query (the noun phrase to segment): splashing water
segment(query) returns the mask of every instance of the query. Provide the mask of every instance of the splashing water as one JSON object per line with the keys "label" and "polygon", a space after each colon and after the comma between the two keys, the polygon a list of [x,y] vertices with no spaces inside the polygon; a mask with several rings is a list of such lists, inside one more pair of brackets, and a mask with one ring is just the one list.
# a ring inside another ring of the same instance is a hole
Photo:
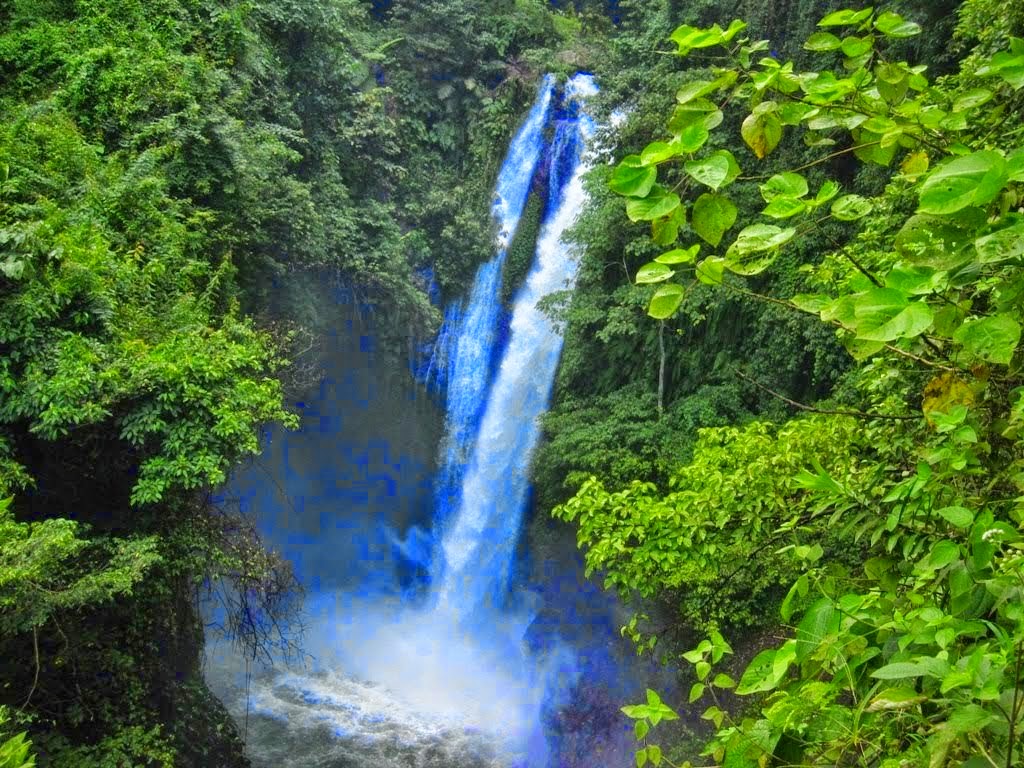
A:
{"label": "splashing water", "polygon": [[[447,359],[436,364],[434,375],[447,381],[446,428],[435,495],[434,535],[417,544],[431,564],[429,599],[412,605],[401,589],[333,590],[314,594],[306,605],[307,646],[317,663],[306,673],[267,671],[221,695],[236,712],[244,710],[261,723],[248,740],[256,766],[352,768],[547,768],[550,759],[543,717],[563,704],[577,677],[576,659],[564,644],[548,641],[545,651],[530,650],[525,639],[534,615],[527,596],[509,591],[514,555],[528,496],[530,459],[539,438],[538,418],[547,408],[563,338],[537,303],[551,292],[571,289],[576,276],[576,253],[561,240],[587,202],[581,179],[588,168],[586,152],[595,127],[583,107],[597,89],[590,75],[577,75],[565,85],[558,110],[553,110],[554,80],[546,77],[529,116],[512,143],[498,182],[493,212],[498,224],[497,256],[479,269],[467,305],[448,310],[441,348]],[[513,236],[546,144],[545,131],[553,122],[554,134],[548,147],[548,197],[533,266],[513,305],[508,342],[492,384],[491,376],[505,252]],[[300,734],[303,750],[295,749],[295,734]]]}

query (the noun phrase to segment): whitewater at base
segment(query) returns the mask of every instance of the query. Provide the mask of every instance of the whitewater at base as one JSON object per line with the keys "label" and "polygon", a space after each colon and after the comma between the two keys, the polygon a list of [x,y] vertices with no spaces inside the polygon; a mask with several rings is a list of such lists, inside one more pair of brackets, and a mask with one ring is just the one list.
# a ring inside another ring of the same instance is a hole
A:
{"label": "whitewater at base", "polygon": [[[551,291],[571,290],[576,270],[575,253],[561,241],[586,203],[582,182],[593,124],[583,107],[596,88],[590,75],[577,75],[564,86],[556,107],[553,79],[545,78],[533,108],[512,144],[498,180],[494,212],[500,230],[494,260],[481,268],[467,305],[446,313],[444,360],[429,367],[447,385],[445,431],[435,489],[433,531],[418,534],[420,563],[381,561],[374,576],[337,590],[313,583],[305,611],[307,670],[252,670],[223,650],[211,649],[208,679],[242,726],[254,766],[415,768],[545,768],[550,764],[552,725],[560,708],[566,705],[580,672],[575,653],[558,636],[530,637],[530,627],[538,611],[537,597],[511,589],[513,561],[527,503],[529,461],[539,436],[538,417],[546,410],[561,348],[561,337],[537,303]],[[500,304],[502,263],[543,157],[547,198],[535,263],[513,305],[506,348],[498,347],[496,306]],[[397,573],[419,573],[419,587],[400,584]],[[392,550],[408,555],[413,546],[394,537]],[[501,364],[491,373],[490,360],[499,354]]]}

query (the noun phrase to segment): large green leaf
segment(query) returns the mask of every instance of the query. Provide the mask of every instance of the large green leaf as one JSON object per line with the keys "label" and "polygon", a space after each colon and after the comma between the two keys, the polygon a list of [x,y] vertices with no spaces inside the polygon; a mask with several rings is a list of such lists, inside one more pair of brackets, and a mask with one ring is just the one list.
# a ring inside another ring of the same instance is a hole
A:
{"label": "large green leaf", "polygon": [[750,115],[745,119],[741,127],[741,135],[745,142],[759,159],[763,159],[777,147],[783,137],[783,126],[777,114],[772,108],[776,106],[773,102],[764,102]]}
{"label": "large green leaf", "polygon": [[897,251],[902,257],[913,264],[924,265],[941,270],[952,270],[972,260],[973,256],[970,247],[974,241],[974,227],[983,223],[985,217],[981,216],[975,221],[970,216],[965,222],[963,212],[956,219],[929,215],[917,215],[910,218],[897,235],[894,243]]}
{"label": "large green leaf", "polygon": [[874,39],[870,36],[861,37],[855,36],[850,36],[843,39],[841,48],[844,55],[852,59],[856,59],[870,52],[874,46]]}
{"label": "large green leaf", "polygon": [[710,136],[710,128],[706,123],[700,122],[695,122],[683,128],[679,133],[675,142],[678,147],[681,154],[692,154],[699,150],[708,140]]}
{"label": "large green leaf", "polygon": [[818,32],[811,35],[804,44],[804,50],[819,52],[838,50],[842,46],[842,41],[836,36],[827,32]]}
{"label": "large green leaf", "polygon": [[673,283],[659,287],[649,303],[648,314],[653,318],[659,320],[667,319],[674,315],[682,302],[685,292],[681,285]]}
{"label": "large green leaf", "polygon": [[889,680],[905,679],[925,676],[929,671],[917,662],[895,662],[882,667],[872,673],[871,677],[878,679]]}
{"label": "large green leaf", "polygon": [[725,256],[727,268],[738,274],[746,276],[756,275],[768,268],[777,258],[779,248],[793,238],[797,232],[795,228],[782,229],[774,225],[756,224],[743,229]]}
{"label": "large green leaf", "polygon": [[807,180],[802,175],[792,172],[785,172],[773,176],[766,182],[759,187],[763,199],[769,203],[778,198],[798,199],[807,195],[809,191]]}
{"label": "large green leaf", "polygon": [[948,215],[974,205],[986,205],[996,198],[1009,179],[1008,165],[1002,155],[993,151],[981,151],[952,160],[937,167],[926,179],[921,189],[919,212],[929,214]]}
{"label": "large green leaf", "polygon": [[[741,175],[741,169],[733,153],[728,150],[717,150],[708,157],[720,157],[725,159],[728,164],[729,169],[726,177],[721,186],[723,187],[731,184]],[[1022,161],[1024,161],[1024,153],[1022,153]]]}
{"label": "large green leaf", "polygon": [[685,208],[681,205],[672,211],[670,215],[652,221],[652,240],[656,245],[669,246],[675,243],[680,229],[686,222]]}
{"label": "large green leaf", "polygon": [[828,598],[821,598],[808,609],[797,628],[796,635],[796,662],[803,662],[814,650],[830,632],[835,630],[833,619],[837,617],[833,602]]}
{"label": "large green leaf", "polygon": [[772,690],[778,685],[784,675],[777,675],[775,669],[775,662],[777,653],[776,649],[770,649],[759,652],[751,661],[742,675],[736,690],[737,695],[745,695]]}
{"label": "large green leaf", "polygon": [[833,204],[831,210],[832,215],[837,219],[841,221],[854,221],[863,218],[869,214],[873,207],[872,203],[865,198],[858,195],[846,195],[837,199]]}
{"label": "large green leaf", "polygon": [[685,104],[695,99],[708,95],[717,89],[717,84],[710,81],[700,80],[684,84],[676,93],[676,99],[679,104]]}
{"label": "large green leaf", "polygon": [[720,257],[708,257],[697,265],[695,273],[698,280],[703,283],[709,285],[719,285],[723,282],[725,265],[725,260]]}
{"label": "large green leaf", "polygon": [[955,527],[963,529],[968,528],[974,523],[974,512],[962,506],[949,506],[937,510],[937,513]]}
{"label": "large green leaf", "polygon": [[888,688],[881,691],[872,698],[866,710],[868,712],[905,710],[914,707],[927,700],[927,696],[921,695],[914,687],[900,687],[896,688]]}
{"label": "large green leaf", "polygon": [[953,109],[954,112],[961,112],[976,108],[989,102],[995,96],[989,89],[974,89],[962,95],[954,102]]}
{"label": "large green leaf", "polygon": [[724,233],[734,225],[738,215],[737,207],[725,196],[711,194],[702,194],[693,205],[691,225],[694,231],[703,239],[715,247],[720,243]]}
{"label": "large green leaf", "polygon": [[869,341],[890,342],[903,338],[912,338],[918,336],[931,326],[934,315],[933,311],[929,305],[920,301],[908,301],[906,294],[891,288],[877,288],[854,296],[854,308],[857,338]]}
{"label": "large green leaf", "polygon": [[997,53],[984,65],[976,71],[978,75],[999,76],[1016,89],[1024,88],[1024,39],[1018,38],[1011,38],[1011,50]]}
{"label": "large green leaf", "polygon": [[809,206],[807,202],[801,200],[790,198],[781,197],[774,200],[766,206],[762,213],[766,216],[775,219],[786,219],[803,213],[807,211]]}
{"label": "large green leaf", "polygon": [[671,34],[670,39],[677,44],[677,53],[684,56],[694,49],[711,47],[726,42],[725,35],[720,26],[716,24],[712,28],[701,29],[685,25],[679,27]]}
{"label": "large green leaf", "polygon": [[869,7],[861,10],[839,10],[826,15],[818,24],[819,27],[845,26],[850,26],[859,24],[870,18],[874,9]]}
{"label": "large green leaf", "polygon": [[631,221],[650,221],[671,215],[678,209],[681,203],[679,196],[656,185],[645,198],[632,198],[627,201],[626,212]]}
{"label": "large green leaf", "polygon": [[620,195],[634,197],[644,197],[650,192],[656,181],[657,175],[657,168],[645,166],[640,156],[636,155],[629,155],[622,160],[616,168],[609,182],[609,188]]}
{"label": "large green leaf", "polygon": [[677,106],[667,125],[669,132],[679,137],[688,128],[697,130],[696,126],[702,126],[704,130],[709,131],[720,125],[724,117],[717,105],[705,98],[696,98],[688,102]]}
{"label": "large green leaf", "polygon": [[[804,80],[801,85],[810,103],[827,106],[843,99],[857,90],[856,82],[848,78],[836,78],[832,72],[822,72]],[[862,117],[854,117],[858,124],[864,121]],[[844,118],[839,118],[839,124],[843,124]]]}
{"label": "large green leaf", "polygon": [[915,36],[921,34],[921,28],[919,24],[907,21],[901,15],[887,11],[879,15],[875,21],[874,26],[878,31],[887,36],[895,38],[906,38]]}
{"label": "large green leaf", "polygon": [[984,265],[1024,257],[1024,217],[1014,217],[1009,225],[998,230],[975,241],[975,246],[979,261]]}
{"label": "large green leaf", "polygon": [[684,167],[687,173],[699,182],[717,191],[726,181],[730,172],[730,164],[728,158],[720,154],[714,154],[701,159],[686,162]]}
{"label": "large green leaf", "polygon": [[926,295],[942,289],[946,284],[946,273],[934,269],[927,266],[898,263],[885,277],[885,286],[897,290],[906,295]]}
{"label": "large green leaf", "polygon": [[693,262],[700,249],[700,245],[696,244],[686,249],[674,249],[658,256],[654,261],[662,264],[671,265]]}
{"label": "large green leaf", "polygon": [[989,317],[968,319],[953,335],[954,341],[962,345],[965,351],[972,357],[994,363],[1006,365],[1010,363],[1021,337],[1021,327],[1018,321],[1007,313]]}
{"label": "large green leaf", "polygon": [[797,231],[793,228],[783,229],[773,225],[754,224],[741,231],[733,247],[743,253],[752,253],[774,249],[782,246],[794,237]]}
{"label": "large green leaf", "polygon": [[667,265],[656,262],[649,262],[641,267],[636,273],[635,280],[636,284],[649,284],[662,282],[671,278],[676,273]]}
{"label": "large green leaf", "polygon": [[679,144],[672,142],[655,141],[647,145],[642,152],[640,157],[643,165],[648,166],[655,165],[669,159],[676,157],[680,154]]}

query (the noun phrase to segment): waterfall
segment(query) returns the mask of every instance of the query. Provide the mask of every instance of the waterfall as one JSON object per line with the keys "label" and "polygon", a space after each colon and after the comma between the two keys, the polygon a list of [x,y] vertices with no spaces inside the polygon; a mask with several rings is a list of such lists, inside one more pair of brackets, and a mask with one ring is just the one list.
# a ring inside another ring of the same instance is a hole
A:
{"label": "waterfall", "polygon": [[[423,519],[397,513],[404,493],[419,511],[431,491],[425,470],[394,478],[409,461],[382,440],[369,438],[387,424],[404,431],[400,404],[390,399],[380,404],[387,412],[374,414],[366,407],[378,397],[371,339],[357,327],[349,342],[367,369],[340,371],[337,383],[313,396],[302,433],[282,433],[276,449],[286,488],[253,470],[248,494],[265,500],[264,518],[307,582],[304,647],[312,657],[307,669],[251,669],[249,659],[213,657],[207,675],[216,677],[219,694],[248,729],[247,740],[257,768],[550,768],[550,716],[563,705],[581,673],[582,657],[550,629],[539,643],[531,628],[538,613],[525,608],[526,599],[509,599],[514,556],[529,492],[529,464],[539,436],[538,419],[547,406],[562,345],[562,336],[537,305],[545,295],[572,288],[577,268],[576,252],[562,240],[586,202],[582,181],[593,124],[585,111],[586,99],[597,91],[591,76],[576,75],[557,96],[553,77],[545,77],[530,113],[511,144],[497,182],[492,212],[497,229],[494,257],[479,269],[467,301],[449,305],[424,380],[445,393],[445,431],[434,488],[431,535],[423,533]],[[546,179],[547,194],[532,268],[514,299],[506,342],[498,343],[503,263],[535,180]],[[429,564],[430,592],[425,601],[421,582],[406,590],[407,563]],[[299,536],[292,521],[301,520],[316,532]],[[276,501],[286,493],[289,509]]]}
{"label": "waterfall", "polygon": [[478,269],[466,308],[456,305],[447,312],[438,338],[446,343],[437,346],[435,356],[444,358],[431,361],[431,369],[438,370],[443,366],[446,383],[446,436],[442,445],[440,465],[435,492],[435,525],[442,524],[459,502],[464,467],[476,433],[489,378],[490,364],[498,326],[502,272],[506,254],[523,212],[536,169],[544,150],[544,133],[554,93],[554,78],[548,74],[543,80],[531,110],[509,147],[498,176],[492,211],[497,227],[496,255]]}
{"label": "waterfall", "polygon": [[[539,417],[547,407],[562,346],[562,337],[537,304],[550,293],[571,288],[578,268],[574,249],[561,241],[564,234],[574,224],[586,200],[582,178],[588,167],[583,158],[584,147],[594,128],[590,118],[580,110],[586,97],[597,91],[592,76],[578,74],[567,84],[552,146],[547,213],[536,247],[535,262],[513,305],[510,340],[484,409],[470,463],[464,476],[459,509],[441,543],[443,554],[436,569],[443,570],[436,588],[440,606],[459,617],[471,615],[482,607],[498,608],[507,589],[511,564],[527,498],[530,460],[539,436]],[[488,297],[489,304],[497,304],[501,298],[495,293]]]}

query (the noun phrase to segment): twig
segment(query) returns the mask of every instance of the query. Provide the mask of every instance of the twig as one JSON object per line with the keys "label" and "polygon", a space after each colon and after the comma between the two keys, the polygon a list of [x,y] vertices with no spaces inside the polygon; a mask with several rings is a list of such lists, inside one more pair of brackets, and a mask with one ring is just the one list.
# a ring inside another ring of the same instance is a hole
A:
{"label": "twig", "polygon": [[35,670],[34,679],[30,690],[24,702],[21,706],[21,709],[25,709],[31,701],[38,684],[40,672],[40,657],[38,639],[38,626],[33,626],[33,640],[34,650]]}
{"label": "twig", "polygon": [[738,377],[747,381],[768,394],[800,410],[815,413],[826,415],[847,416],[865,419],[904,420],[919,420],[923,417],[916,415],[894,415],[873,413],[856,410],[834,410],[817,408],[794,400],[768,387],[737,369],[735,372]]}
{"label": "twig", "polygon": [[[862,149],[878,145],[881,141],[876,141],[850,147],[837,151],[801,166],[791,169],[790,172],[799,172],[829,161],[837,157]],[[770,179],[773,176],[768,174],[756,176],[742,176],[737,179],[740,181],[758,181]]]}

